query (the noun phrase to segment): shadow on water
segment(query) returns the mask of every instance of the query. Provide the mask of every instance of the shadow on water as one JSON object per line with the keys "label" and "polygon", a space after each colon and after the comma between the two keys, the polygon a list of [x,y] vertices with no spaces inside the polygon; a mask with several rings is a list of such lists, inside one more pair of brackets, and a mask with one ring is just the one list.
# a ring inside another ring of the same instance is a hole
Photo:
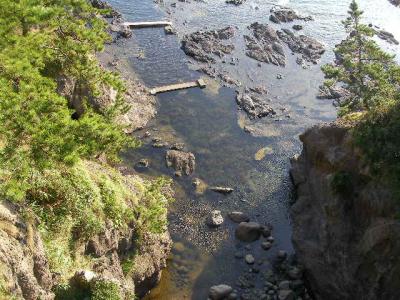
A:
{"label": "shadow on water", "polygon": [[[302,70],[295,62],[295,57],[289,55],[287,68],[282,68],[264,64],[260,67],[252,60],[245,56],[241,37],[249,24],[255,21],[265,22],[271,5],[259,0],[253,0],[240,7],[228,6],[223,1],[182,3],[177,1],[178,11],[172,17],[177,28],[185,20],[188,25],[177,29],[179,35],[205,27],[218,28],[235,23],[239,32],[235,55],[240,59],[237,67],[226,64],[222,67],[236,75],[245,86],[251,82],[267,86],[274,101],[287,108],[292,117],[280,119],[264,118],[256,122],[257,137],[247,133],[242,129],[249,119],[236,109],[235,91],[209,79],[206,89],[193,89],[157,95],[159,115],[148,126],[136,134],[141,137],[149,130],[151,136],[143,139],[143,147],[124,154],[125,162],[133,168],[142,157],[150,160],[150,169],[136,170],[145,174],[173,176],[173,171],[166,167],[165,158],[166,148],[152,148],[152,139],[158,137],[169,143],[182,142],[196,157],[196,168],[194,176],[175,178],[176,199],[169,212],[169,227],[174,243],[172,254],[159,286],[153,290],[147,299],[206,299],[210,285],[225,283],[233,285],[239,276],[248,269],[243,260],[235,260],[234,253],[238,251],[251,251],[258,261],[262,260],[261,273],[271,267],[272,257],[280,248],[292,252],[290,219],[288,213],[291,186],[288,173],[289,158],[302,151],[298,136],[305,128],[322,121],[329,121],[335,118],[335,110],[329,101],[321,101],[314,98],[323,77],[318,65]],[[188,68],[188,59],[179,47],[180,43],[176,36],[166,35],[162,28],[135,30],[132,39],[119,41],[121,58],[129,61],[135,71],[149,87],[197,79],[202,75]],[[265,224],[273,224],[274,246],[268,253],[261,249],[260,240],[250,245],[251,250],[244,249],[245,245],[237,242],[234,237],[234,224],[227,219],[219,229],[209,229],[205,224],[206,215],[213,209],[221,210],[224,216],[231,211],[242,211],[250,215],[252,220]],[[305,33],[318,38],[330,47],[344,36],[337,27],[347,10],[347,0],[327,10],[329,0],[322,1],[320,6],[309,0],[303,0],[287,4],[303,10],[303,14],[312,14],[316,19],[315,23],[305,24]],[[110,0],[109,2],[130,21],[149,21],[166,19],[165,13],[156,7],[152,0]],[[197,194],[192,183],[195,176],[211,186],[217,185],[234,187],[235,191],[227,197],[210,191]],[[284,76],[284,80],[278,81],[275,76],[279,72]],[[329,61],[330,55],[323,56],[323,62]]]}

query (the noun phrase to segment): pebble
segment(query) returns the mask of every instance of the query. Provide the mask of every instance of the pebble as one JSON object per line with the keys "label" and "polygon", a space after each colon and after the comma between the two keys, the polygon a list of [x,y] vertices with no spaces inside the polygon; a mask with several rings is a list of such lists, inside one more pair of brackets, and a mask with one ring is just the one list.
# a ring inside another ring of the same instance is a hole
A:
{"label": "pebble", "polygon": [[255,260],[253,256],[254,255],[248,254],[245,256],[245,262],[248,264],[254,264]]}

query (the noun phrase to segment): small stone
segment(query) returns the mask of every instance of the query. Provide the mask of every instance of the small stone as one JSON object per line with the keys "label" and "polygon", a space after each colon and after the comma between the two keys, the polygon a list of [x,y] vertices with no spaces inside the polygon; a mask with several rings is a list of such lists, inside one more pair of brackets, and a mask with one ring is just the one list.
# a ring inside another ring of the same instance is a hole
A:
{"label": "small stone", "polygon": [[294,294],[292,290],[280,290],[278,293],[278,299],[281,300],[294,300],[295,298]]}
{"label": "small stone", "polygon": [[233,289],[231,286],[223,284],[220,285],[212,286],[209,291],[209,296],[211,300],[221,300],[225,298],[232,293]]}
{"label": "small stone", "polygon": [[296,279],[300,279],[302,277],[302,273],[300,269],[296,267],[294,267],[290,269],[287,273],[290,279],[294,280]]}
{"label": "small stone", "polygon": [[282,74],[277,74],[276,78],[279,80],[283,79],[283,78]]}
{"label": "small stone", "polygon": [[141,159],[137,164],[138,167],[143,168],[148,168],[149,166],[149,160],[147,159]]}
{"label": "small stone", "polygon": [[283,250],[279,250],[277,254],[278,259],[282,260],[286,259],[287,256],[287,252]]}
{"label": "small stone", "polygon": [[271,243],[267,241],[265,243],[264,241],[261,245],[261,246],[264,250],[268,250],[272,247],[272,243]]}
{"label": "small stone", "polygon": [[255,260],[253,256],[254,255],[248,254],[245,256],[245,262],[250,265],[253,264],[254,264]]}
{"label": "small stone", "polygon": [[224,221],[223,217],[222,216],[221,211],[217,210],[214,210],[213,212],[212,210],[207,219],[207,225],[209,225],[211,227],[217,227],[221,225]]}
{"label": "small stone", "polygon": [[238,253],[237,251],[234,255],[235,258],[240,259],[244,257],[244,256],[243,252],[238,251]]}
{"label": "small stone", "polygon": [[292,26],[293,29],[298,31],[303,29],[303,26],[298,24]]}
{"label": "small stone", "polygon": [[247,250],[251,250],[251,245],[246,245],[245,248]]}
{"label": "small stone", "polygon": [[229,194],[233,192],[235,190],[232,188],[226,187],[222,187],[217,186],[213,187],[210,187],[210,191],[211,190],[218,193],[225,194]]}
{"label": "small stone", "polygon": [[280,290],[286,290],[290,289],[290,282],[286,280],[285,281],[281,281],[278,286]]}
{"label": "small stone", "polygon": [[267,238],[267,237],[271,236],[271,226],[262,226],[261,231],[262,235]]}
{"label": "small stone", "polygon": [[266,240],[271,243],[275,242],[274,241],[274,237],[270,236],[266,239]]}
{"label": "small stone", "polygon": [[245,222],[249,222],[250,220],[249,216],[248,216],[242,212],[235,211],[230,213],[229,212],[228,216],[233,222],[238,223]]}

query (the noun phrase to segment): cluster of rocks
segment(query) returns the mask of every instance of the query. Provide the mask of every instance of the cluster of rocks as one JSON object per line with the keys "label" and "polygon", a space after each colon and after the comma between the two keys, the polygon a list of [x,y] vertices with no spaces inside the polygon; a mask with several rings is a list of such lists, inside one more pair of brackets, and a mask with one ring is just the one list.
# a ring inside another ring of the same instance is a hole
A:
{"label": "cluster of rocks", "polygon": [[380,39],[384,40],[390,44],[399,45],[399,43],[396,39],[393,34],[384,30],[378,30],[377,32],[376,30],[376,34]]}
{"label": "cluster of rocks", "polygon": [[309,21],[313,20],[311,16],[303,17],[298,15],[294,10],[288,8],[286,9],[280,9],[276,10],[272,9],[271,11],[270,20],[271,21],[278,24],[282,22],[286,23],[287,22],[291,22],[295,20],[298,20]]}
{"label": "cluster of rocks", "polygon": [[[303,35],[296,36],[291,30],[287,29],[282,29],[282,31],[278,31],[277,33],[280,39],[285,42],[288,46],[293,52],[302,54],[302,58],[317,65],[318,61],[325,52],[324,45],[319,42],[313,38]],[[301,63],[299,60],[298,62],[300,65]]]}
{"label": "cluster of rocks", "polygon": [[245,35],[244,37],[246,45],[246,55],[252,58],[261,62],[271,63],[275,65],[281,66],[285,66],[286,62],[284,50],[278,35],[275,29],[268,25],[263,24],[256,22],[249,26],[249,29],[252,30],[252,36]]}
{"label": "cluster of rocks", "polygon": [[234,28],[230,26],[227,27],[219,30],[205,31],[198,31],[188,35],[184,35],[182,42],[182,49],[187,55],[192,57],[196,60],[200,62],[209,63],[215,63],[215,56],[220,58],[227,54],[231,54],[234,49],[234,45],[231,43],[223,43],[230,39],[234,36]]}
{"label": "cluster of rocks", "polygon": [[262,88],[256,88],[250,89],[246,88],[241,92],[237,92],[236,101],[239,107],[246,112],[250,119],[261,118],[266,116],[270,116],[277,115],[275,111],[268,103],[271,99],[266,99],[265,94],[268,92]]}
{"label": "cluster of rocks", "polygon": [[237,6],[242,4],[247,1],[245,0],[226,0],[225,2],[229,4],[233,4]]}
{"label": "cluster of rocks", "polygon": [[[286,251],[282,250],[277,251],[272,268],[261,272],[261,267],[266,261],[257,257],[250,252],[252,248],[249,244],[244,247],[245,252],[239,251],[235,253],[235,258],[244,261],[246,265],[250,267],[243,274],[239,276],[234,288],[226,284],[220,284],[211,287],[209,291],[209,299],[256,299],[279,300],[311,299],[303,280],[303,269],[293,258],[289,257]],[[271,235],[272,230],[272,226],[264,226],[255,222],[251,222],[249,217],[245,214],[241,212],[232,212],[227,215],[234,223],[239,223],[235,231],[236,238],[242,242],[249,243],[259,240],[262,236],[266,239],[261,244],[262,249],[267,250],[271,249],[274,239]],[[263,283],[261,288],[255,284],[260,276]],[[219,211],[215,214],[217,223],[222,217]]]}

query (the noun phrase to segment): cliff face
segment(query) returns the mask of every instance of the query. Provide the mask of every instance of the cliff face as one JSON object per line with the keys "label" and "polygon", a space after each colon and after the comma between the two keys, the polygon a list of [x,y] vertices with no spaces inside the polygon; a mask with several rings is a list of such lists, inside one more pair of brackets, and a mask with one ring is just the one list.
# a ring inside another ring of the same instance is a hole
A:
{"label": "cliff face", "polygon": [[299,261],[305,266],[305,273],[316,299],[330,300],[359,299],[400,299],[400,223],[397,217],[398,205],[387,188],[382,184],[371,179],[367,166],[362,163],[360,152],[352,144],[352,139],[349,129],[337,123],[313,127],[300,136],[303,143],[303,150],[300,156],[292,161],[291,175],[295,186],[297,199],[290,210],[293,221],[293,242]]}

